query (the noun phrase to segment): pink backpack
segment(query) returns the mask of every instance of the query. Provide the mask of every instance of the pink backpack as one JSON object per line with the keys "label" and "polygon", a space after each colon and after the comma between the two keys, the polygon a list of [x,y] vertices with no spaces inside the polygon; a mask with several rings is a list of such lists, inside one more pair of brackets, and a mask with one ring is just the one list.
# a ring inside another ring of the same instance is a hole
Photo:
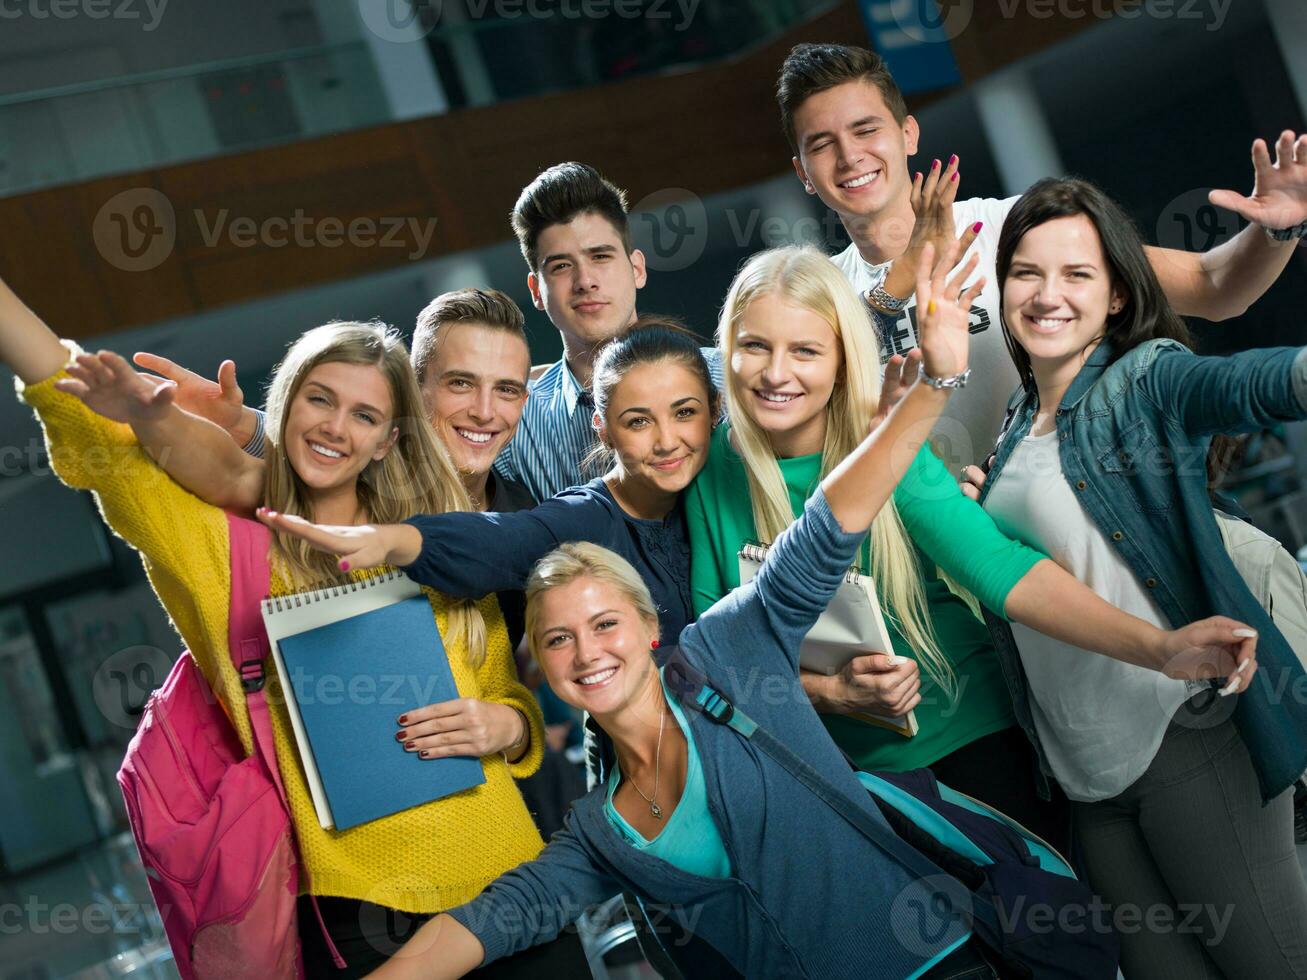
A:
{"label": "pink backpack", "polygon": [[[228,514],[231,578],[228,650],[242,679],[256,748],[247,758],[234,728],[188,651],[180,656],[161,688],[152,693],[118,774],[131,828],[182,979],[192,980],[240,977],[304,978],[297,920],[299,858],[277,761],[263,685],[268,643],[258,605],[270,583],[266,557],[271,535],[264,525]],[[346,966],[328,935],[314,898],[314,909],[337,967]]]}

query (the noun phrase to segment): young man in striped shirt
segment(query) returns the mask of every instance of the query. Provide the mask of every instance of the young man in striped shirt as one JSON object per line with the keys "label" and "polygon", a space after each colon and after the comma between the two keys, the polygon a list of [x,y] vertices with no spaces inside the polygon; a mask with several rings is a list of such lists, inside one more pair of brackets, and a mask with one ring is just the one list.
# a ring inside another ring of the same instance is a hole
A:
{"label": "young man in striped shirt", "polygon": [[[535,307],[546,313],[561,335],[564,355],[532,382],[518,430],[495,464],[496,474],[525,484],[539,501],[587,480],[581,464],[597,441],[592,426],[594,408],[589,391],[593,361],[598,349],[635,321],[637,291],[645,285],[647,274],[644,255],[630,244],[625,193],[587,165],[570,161],[545,170],[523,190],[512,212],[512,225],[529,270],[528,284]],[[716,384],[721,384],[719,361],[715,349],[704,349]]]}

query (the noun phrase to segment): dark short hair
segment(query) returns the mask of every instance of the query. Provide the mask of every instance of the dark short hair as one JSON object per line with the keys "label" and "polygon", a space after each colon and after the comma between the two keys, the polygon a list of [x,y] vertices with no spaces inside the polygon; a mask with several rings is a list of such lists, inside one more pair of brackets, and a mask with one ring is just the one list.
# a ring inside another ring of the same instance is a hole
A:
{"label": "dark short hair", "polygon": [[860,47],[835,44],[802,43],[793,47],[780,68],[777,85],[777,99],[780,109],[782,126],[795,156],[800,153],[794,123],[794,115],[805,101],[815,95],[847,82],[865,80],[878,88],[895,120],[901,125],[908,115],[906,103],[898,86],[882,58],[874,52]]}
{"label": "dark short hair", "polygon": [[423,383],[425,371],[436,351],[441,328],[453,324],[474,324],[513,334],[528,344],[522,310],[508,295],[496,289],[469,288],[443,293],[431,301],[418,315],[411,350],[411,362],[419,383]]}
{"label": "dark short hair", "polygon": [[[1114,360],[1145,341],[1158,338],[1174,339],[1192,348],[1192,337],[1183,320],[1173,310],[1146,255],[1143,240],[1131,219],[1115,201],[1092,183],[1078,178],[1048,178],[1038,181],[1015,202],[1004,223],[997,243],[996,266],[1000,295],[1010,272],[1015,251],[1027,232],[1054,219],[1084,215],[1095,227],[1106,257],[1112,282],[1127,297],[1122,311],[1108,315],[1104,336],[1111,344]],[[1000,304],[1000,315],[1005,341],[1022,381],[1028,388],[1034,384],[1029,355],[1014,339]]]}
{"label": "dark short hair", "polygon": [[631,247],[627,215],[628,207],[625,193],[590,166],[576,162],[567,162],[548,168],[523,189],[511,213],[511,223],[523,256],[532,272],[539,270],[537,245],[540,234],[550,226],[568,223],[583,214],[596,214],[607,220],[619,235],[624,249],[629,255]]}

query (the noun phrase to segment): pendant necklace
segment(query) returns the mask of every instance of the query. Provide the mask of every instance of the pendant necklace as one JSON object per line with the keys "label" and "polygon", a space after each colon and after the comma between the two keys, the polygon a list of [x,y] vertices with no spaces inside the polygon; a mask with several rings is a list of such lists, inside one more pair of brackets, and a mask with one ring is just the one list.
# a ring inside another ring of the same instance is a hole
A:
{"label": "pendant necklace", "polygon": [[661,819],[662,810],[655,801],[658,793],[660,762],[661,742],[665,720],[667,704],[664,697],[660,719],[660,726],[655,755],[655,780],[652,796],[646,796],[635,783],[633,779],[629,780],[632,786],[642,798],[649,804],[651,815],[656,819]]}

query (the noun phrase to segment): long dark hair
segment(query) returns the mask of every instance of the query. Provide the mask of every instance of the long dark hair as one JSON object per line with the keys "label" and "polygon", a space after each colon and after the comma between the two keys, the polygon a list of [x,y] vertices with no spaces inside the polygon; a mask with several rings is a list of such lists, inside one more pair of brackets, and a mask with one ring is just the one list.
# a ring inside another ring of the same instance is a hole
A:
{"label": "long dark hair", "polygon": [[[1107,258],[1112,283],[1125,295],[1126,302],[1120,313],[1108,315],[1103,337],[1111,344],[1113,362],[1141,343],[1158,338],[1173,339],[1192,349],[1194,340],[1187,326],[1171,306],[1144,251],[1143,241],[1131,219],[1114,200],[1093,184],[1080,178],[1046,178],[1033,185],[1014,205],[1001,230],[997,250],[996,264],[1000,298],[1000,316],[1006,345],[1026,389],[1031,390],[1034,384],[1029,355],[1014,339],[1002,310],[1002,293],[1016,249],[1026,232],[1057,218],[1085,215],[1095,227]],[[1217,434],[1212,439],[1207,458],[1209,492],[1216,488],[1243,451],[1239,441],[1227,435]]]}
{"label": "long dark hair", "polygon": [[1114,360],[1140,344],[1156,338],[1174,339],[1192,348],[1192,337],[1183,320],[1172,309],[1144,251],[1144,245],[1135,225],[1118,204],[1092,183],[1078,178],[1046,178],[1033,185],[1012,207],[1000,233],[996,260],[997,278],[1000,295],[1000,317],[1006,344],[1023,384],[1029,390],[1034,384],[1029,355],[1015,340],[1003,314],[1001,297],[1016,249],[1029,231],[1054,219],[1083,215],[1094,225],[1106,256],[1112,283],[1125,295],[1125,305],[1119,313],[1108,315],[1103,337],[1111,343]]}

